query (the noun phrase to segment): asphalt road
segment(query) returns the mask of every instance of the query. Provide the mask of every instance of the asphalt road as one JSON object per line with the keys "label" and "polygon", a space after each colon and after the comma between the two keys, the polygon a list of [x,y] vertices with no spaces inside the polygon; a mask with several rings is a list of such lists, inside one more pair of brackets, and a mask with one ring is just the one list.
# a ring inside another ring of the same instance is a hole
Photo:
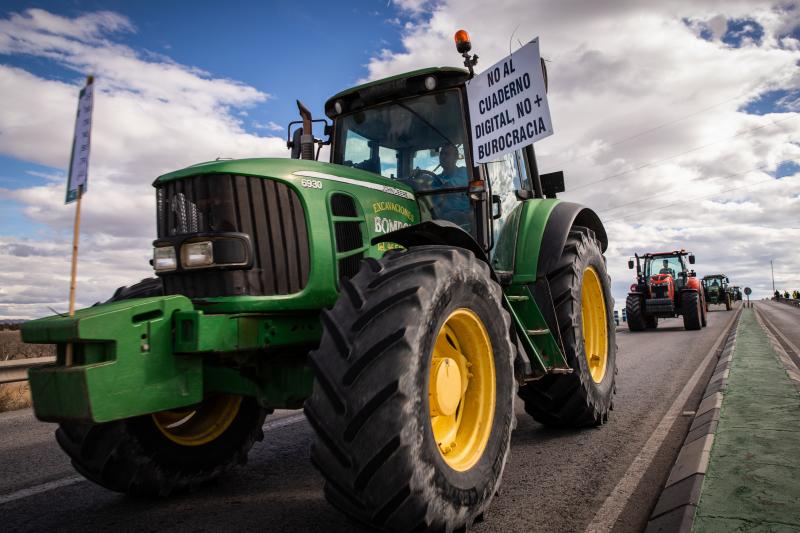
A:
{"label": "asphalt road", "polygon": [[757,301],[756,306],[757,310],[766,316],[767,320],[791,343],[792,347],[786,347],[788,352],[796,364],[800,367],[800,329],[800,308],[794,307],[787,304],[771,301]]}
{"label": "asphalt road", "polygon": [[[646,522],[691,420],[680,413],[696,407],[712,366],[702,364],[734,312],[711,311],[707,328],[697,332],[684,331],[681,319],[663,320],[657,331],[630,333],[624,326],[618,332],[618,393],[610,422],[601,428],[576,431],[552,431],[531,420],[518,405],[518,425],[513,437],[511,457],[506,467],[501,494],[494,500],[485,521],[475,526],[476,532],[608,530],[613,523],[615,531],[640,531]],[[299,412],[282,412],[267,418],[266,439],[252,450],[248,465],[197,492],[163,501],[142,500],[111,493],[79,477],[53,439],[54,425],[36,422],[29,409],[0,415],[0,527],[6,531],[231,531],[362,531],[327,504],[322,494],[322,480],[307,459],[312,431]]]}

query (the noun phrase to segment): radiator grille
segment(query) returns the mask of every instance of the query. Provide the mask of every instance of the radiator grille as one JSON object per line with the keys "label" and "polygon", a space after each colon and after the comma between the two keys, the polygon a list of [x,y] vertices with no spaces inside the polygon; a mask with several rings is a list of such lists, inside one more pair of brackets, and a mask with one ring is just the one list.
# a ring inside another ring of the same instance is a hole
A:
{"label": "radiator grille", "polygon": [[[355,253],[341,257],[342,254],[364,247],[362,225],[363,221],[335,221],[334,226],[336,253],[340,254],[338,262],[338,273],[340,279],[349,278],[357,273],[363,253]],[[351,196],[343,194],[334,194],[331,198],[331,215],[342,217],[359,217],[355,201]]]}
{"label": "radiator grille", "polygon": [[310,267],[308,232],[304,210],[296,193],[286,185],[277,181],[255,177],[221,174],[211,174],[191,177],[168,182],[157,190],[157,214],[158,236],[162,237],[201,232],[241,232],[250,235],[254,254],[253,268],[249,270],[203,270],[163,275],[166,294],[182,294],[192,298],[239,295],[279,295],[295,293],[303,289],[308,282]]}

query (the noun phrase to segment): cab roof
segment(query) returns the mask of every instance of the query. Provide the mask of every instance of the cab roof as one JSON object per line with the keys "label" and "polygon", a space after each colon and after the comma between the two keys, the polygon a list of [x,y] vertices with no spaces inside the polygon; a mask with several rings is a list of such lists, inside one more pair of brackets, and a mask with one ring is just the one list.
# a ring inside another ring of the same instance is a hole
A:
{"label": "cab roof", "polygon": [[671,256],[680,255],[689,255],[692,253],[681,248],[681,250],[677,250],[665,252],[661,252],[647,253],[639,256],[640,258],[655,257]]}
{"label": "cab roof", "polygon": [[347,113],[383,101],[430,92],[425,85],[425,79],[433,75],[437,82],[433,91],[460,85],[469,79],[469,73],[466,69],[454,67],[429,67],[365,83],[342,91],[329,98],[325,104],[325,113],[330,119],[338,115],[333,108],[336,101],[342,101],[342,113]]}

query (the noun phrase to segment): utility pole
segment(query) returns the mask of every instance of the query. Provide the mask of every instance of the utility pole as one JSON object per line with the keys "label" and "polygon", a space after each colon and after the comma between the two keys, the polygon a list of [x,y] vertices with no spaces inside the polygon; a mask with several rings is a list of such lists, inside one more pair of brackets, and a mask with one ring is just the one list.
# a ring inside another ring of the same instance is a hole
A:
{"label": "utility pole", "polygon": [[774,295],[775,289],[774,270],[773,264],[773,260],[770,261],[771,267],[772,281],[772,285],[773,293]]}

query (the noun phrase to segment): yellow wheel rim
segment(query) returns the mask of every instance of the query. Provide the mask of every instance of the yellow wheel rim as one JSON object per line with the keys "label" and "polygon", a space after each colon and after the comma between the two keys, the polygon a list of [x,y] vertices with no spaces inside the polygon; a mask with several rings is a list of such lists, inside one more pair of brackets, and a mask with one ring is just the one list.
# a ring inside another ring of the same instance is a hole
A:
{"label": "yellow wheel rim", "polygon": [[460,308],[450,314],[439,331],[433,351],[429,373],[429,410],[434,439],[441,455],[449,466],[456,471],[466,471],[476,464],[483,454],[491,432],[496,400],[496,382],[492,348],[487,331],[477,314],[467,308]]}
{"label": "yellow wheel rim", "polygon": [[596,271],[593,267],[589,267],[583,272],[583,277],[581,293],[582,321],[584,348],[590,374],[594,382],[599,383],[603,380],[607,369],[608,349],[608,326],[606,310],[606,303],[601,282]]}
{"label": "yellow wheel rim", "polygon": [[242,396],[221,394],[206,398],[201,404],[184,409],[164,411],[152,414],[151,416],[156,426],[163,435],[171,441],[182,446],[197,446],[209,443],[221,436],[228,428],[234,420],[240,409]]}

